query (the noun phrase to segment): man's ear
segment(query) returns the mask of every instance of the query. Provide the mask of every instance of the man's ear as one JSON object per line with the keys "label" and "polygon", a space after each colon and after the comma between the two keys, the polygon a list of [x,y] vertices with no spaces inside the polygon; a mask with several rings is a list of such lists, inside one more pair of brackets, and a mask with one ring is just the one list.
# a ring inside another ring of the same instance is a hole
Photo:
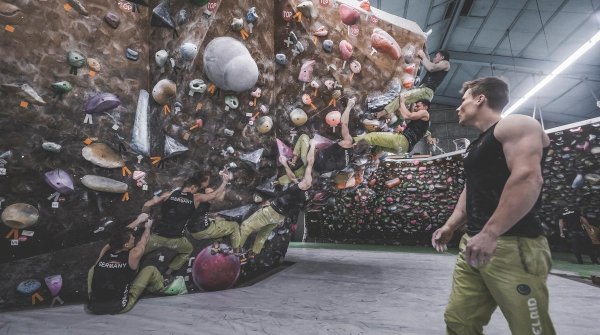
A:
{"label": "man's ear", "polygon": [[480,105],[484,103],[486,98],[485,95],[481,94],[480,94],[477,99],[477,104]]}

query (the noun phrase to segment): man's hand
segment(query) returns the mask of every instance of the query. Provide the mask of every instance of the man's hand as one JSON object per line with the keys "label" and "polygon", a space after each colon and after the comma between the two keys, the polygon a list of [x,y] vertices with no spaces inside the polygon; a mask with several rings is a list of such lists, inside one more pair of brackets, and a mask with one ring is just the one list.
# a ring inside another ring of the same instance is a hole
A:
{"label": "man's hand", "polygon": [[426,138],[428,144],[433,145],[437,145],[439,143],[439,139],[438,138],[434,138],[430,136],[428,136],[427,139]]}
{"label": "man's hand", "polygon": [[145,229],[150,229],[152,227],[153,223],[153,219],[148,219],[145,223]]}
{"label": "man's hand", "polygon": [[439,252],[445,252],[447,249],[447,244],[451,239],[453,235],[453,231],[447,226],[445,225],[435,231],[432,236],[432,246]]}
{"label": "man's hand", "polygon": [[348,102],[347,107],[350,107],[351,108],[355,106],[356,102],[356,98],[354,97],[353,97],[349,99],[348,98]]}
{"label": "man's hand", "polygon": [[485,232],[481,232],[477,234],[467,242],[465,253],[465,258],[468,264],[474,267],[482,266],[488,263],[495,253],[497,244],[497,237]]}
{"label": "man's hand", "polygon": [[232,180],[233,178],[232,172],[223,170],[224,171],[220,171],[219,174],[221,176],[223,181],[227,182]]}
{"label": "man's hand", "polygon": [[561,231],[560,233],[560,237],[563,238],[565,238],[565,236],[564,232]]}
{"label": "man's hand", "polygon": [[426,59],[427,57],[427,56],[423,50],[418,50],[417,52],[417,56],[422,59]]}

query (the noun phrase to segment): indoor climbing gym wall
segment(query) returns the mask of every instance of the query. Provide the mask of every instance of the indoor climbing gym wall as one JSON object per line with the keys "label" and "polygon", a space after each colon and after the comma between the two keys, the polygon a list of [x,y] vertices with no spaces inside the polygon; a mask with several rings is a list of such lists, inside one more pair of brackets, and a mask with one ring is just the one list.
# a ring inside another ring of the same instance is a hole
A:
{"label": "indoor climbing gym wall", "polygon": [[[419,68],[414,54],[425,47],[426,34],[413,22],[370,8],[368,1],[332,0],[295,1],[143,0],[124,1],[72,0],[59,1],[1,0],[0,5],[0,47],[4,55],[0,61],[0,203],[3,223],[0,228],[0,308],[53,305],[86,300],[86,274],[112,231],[134,220],[146,200],[181,186],[185,179],[199,172],[211,174],[211,188],[219,185],[218,171],[229,170],[234,176],[223,200],[214,204],[211,210],[240,220],[257,208],[253,194],[272,195],[276,190],[273,181],[284,174],[277,162],[279,154],[287,155],[302,133],[328,144],[340,138],[339,116],[351,96],[358,99],[350,120],[353,135],[363,131],[357,122],[364,112],[382,107],[401,91],[412,88]],[[238,283],[243,283],[283,262],[296,220],[289,217],[284,225],[273,230],[256,261],[241,268]],[[212,241],[192,241],[195,249],[188,263],[176,274],[184,276],[189,290],[198,290],[192,279],[194,257]],[[164,269],[173,252],[163,248],[149,255],[145,261]]]}
{"label": "indoor climbing gym wall", "polygon": [[[451,214],[464,186],[462,156],[461,152],[417,160],[389,160],[381,163],[378,170],[358,188],[349,190],[339,190],[332,196],[312,205],[306,213],[307,240],[332,241],[340,243],[357,243],[430,246],[432,232],[443,225]],[[539,215],[552,248],[563,248],[558,223],[565,206],[581,208],[583,213],[590,221],[597,222],[600,217],[600,142],[600,120],[599,118],[546,131],[552,142],[543,165],[544,185]]]}

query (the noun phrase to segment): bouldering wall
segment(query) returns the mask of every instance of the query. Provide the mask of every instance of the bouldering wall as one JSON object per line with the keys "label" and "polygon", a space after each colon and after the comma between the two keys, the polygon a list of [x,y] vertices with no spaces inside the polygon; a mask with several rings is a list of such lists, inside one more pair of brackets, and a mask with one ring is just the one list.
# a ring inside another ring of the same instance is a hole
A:
{"label": "bouldering wall", "polygon": [[[331,200],[315,205],[307,211],[306,224],[308,238],[343,243],[358,243],[430,246],[432,232],[444,224],[451,214],[464,186],[464,178],[461,153],[451,153],[447,155],[415,160],[390,160],[383,162],[378,170],[360,187],[354,190],[339,191]],[[565,247],[558,230],[558,221],[565,206],[576,206],[582,209],[583,213],[594,226],[600,224],[600,139],[600,119],[593,119],[584,122],[549,130],[551,146],[543,165],[544,185],[541,205],[538,214],[554,251]]]}
{"label": "bouldering wall", "polygon": [[[352,133],[362,132],[356,122],[363,112],[379,109],[403,89],[412,88],[419,65],[412,56],[426,44],[423,32],[412,22],[370,8],[367,1],[268,1],[262,2],[203,0],[122,1],[68,0],[64,3],[47,1],[6,0],[0,1],[1,47],[4,53],[0,65],[0,211],[12,206],[0,228],[0,303],[2,308],[49,304],[58,295],[66,302],[85,300],[85,277],[110,231],[126,224],[139,213],[143,202],[162,192],[179,187],[185,179],[200,171],[213,175],[212,185],[218,184],[217,172],[226,168],[235,176],[223,202],[214,204],[212,211],[232,210],[251,203],[255,188],[272,191],[271,181],[278,175],[276,137],[291,147],[300,133],[338,139],[341,132],[324,119],[330,111],[342,111],[349,96],[359,99],[351,123]],[[283,262],[296,218],[288,218],[283,226],[274,230],[253,265],[242,267],[241,283]],[[145,261],[164,268],[173,254],[161,249]],[[189,290],[196,290],[189,275],[194,258],[176,274],[185,276]],[[209,241],[193,241],[196,255]],[[308,120],[302,123],[290,116],[293,111]],[[14,290],[20,282],[23,293]]]}
{"label": "bouldering wall", "polygon": [[[420,64],[414,55],[425,46],[426,36],[415,23],[386,13],[370,7],[367,1],[351,1],[316,0],[312,1],[277,1],[275,11],[275,43],[276,61],[275,78],[286,85],[276,85],[276,104],[282,113],[278,113],[278,138],[293,144],[299,133],[318,134],[334,139],[342,137],[338,127],[333,127],[324,121],[329,112],[344,110],[347,98],[356,97],[358,102],[351,115],[350,129],[352,133],[359,133],[365,130],[357,122],[364,112],[380,109],[392,100],[403,89],[411,89]],[[299,114],[308,120],[303,123],[292,120]]]}
{"label": "bouldering wall", "polygon": [[[80,2],[75,0],[64,3],[17,1],[0,3],[0,18],[3,29],[0,44],[5,56],[0,64],[1,99],[0,190],[2,211],[12,204],[5,217],[20,216],[0,228],[1,308],[46,304],[54,294],[48,285],[35,286],[47,277],[61,274],[61,296],[67,303],[85,299],[85,275],[112,229],[130,222],[139,212],[143,202],[162,191],[171,190],[198,171],[215,175],[226,166],[234,172],[236,178],[224,202],[216,205],[214,210],[233,208],[250,202],[252,190],[266,176],[275,175],[274,162],[244,154],[260,149],[272,153],[272,135],[261,136],[245,115],[259,109],[268,114],[273,92],[273,7],[267,4],[258,10],[255,30],[246,38],[230,28],[231,20],[239,17],[246,26],[250,9],[243,1],[231,2],[211,1],[200,6],[187,1]],[[246,58],[257,64],[254,82],[266,92],[255,100],[250,87],[239,87],[241,68],[228,74],[234,86],[212,89],[210,77],[205,76],[202,57],[206,47],[214,38],[228,36],[246,50]],[[241,282],[283,261],[289,240],[289,229],[283,227],[270,236],[264,252],[253,265],[242,272]],[[18,294],[14,288],[21,282],[38,294]],[[190,289],[195,289],[189,274],[192,261],[177,274],[185,275]],[[236,110],[229,110],[228,104],[236,95],[242,105]],[[202,79],[207,85],[206,89],[189,84],[194,79]],[[165,249],[158,253],[166,264],[172,255]],[[194,241],[196,253],[211,241]],[[42,21],[47,29],[38,29]]]}

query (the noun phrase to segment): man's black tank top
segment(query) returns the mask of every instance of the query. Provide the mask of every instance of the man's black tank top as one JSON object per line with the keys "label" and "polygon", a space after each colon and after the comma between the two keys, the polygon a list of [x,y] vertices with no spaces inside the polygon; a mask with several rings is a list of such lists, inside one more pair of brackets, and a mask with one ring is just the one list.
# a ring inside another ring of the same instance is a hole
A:
{"label": "man's black tank top", "polygon": [[421,120],[413,120],[408,123],[406,130],[404,128],[403,134],[407,139],[409,144],[409,148],[407,152],[411,152],[415,145],[424,137],[426,133],[429,128],[430,122]]}
{"label": "man's black tank top", "polygon": [[271,207],[277,212],[282,215],[289,216],[293,214],[295,210],[304,209],[310,197],[309,191],[301,190],[297,184],[293,184],[286,189],[281,195],[274,199],[271,203]]}
{"label": "man's black tank top", "polygon": [[580,215],[578,211],[571,209],[564,211],[561,216],[561,217],[565,222],[567,225],[567,230],[571,233],[583,233],[585,232],[581,224],[580,219]]}
{"label": "man's black tank top", "polygon": [[120,312],[128,304],[128,295],[131,283],[135,275],[136,271],[130,268],[128,261],[129,259],[129,251],[123,251],[116,253],[112,250],[108,250],[101,258],[95,266],[92,281],[92,290],[88,306],[91,311],[97,314],[115,314]]}
{"label": "man's black tank top", "polygon": [[[497,123],[481,134],[468,148],[463,159],[465,172],[467,197],[466,201],[467,217],[467,233],[472,236],[480,232],[498,206],[501,194],[510,175],[501,143],[494,137],[494,130]],[[541,199],[541,191],[538,199],[531,210],[509,230],[502,235],[507,236],[536,237],[544,233],[536,212],[540,205]],[[547,152],[545,147],[540,165],[543,163]]]}
{"label": "man's black tank top", "polygon": [[205,230],[209,225],[210,223],[208,215],[210,211],[211,204],[207,202],[203,202],[199,204],[199,205],[192,217],[191,217],[187,227],[189,232],[194,233]]}
{"label": "man's black tank top", "polygon": [[442,70],[440,71],[430,72],[428,71],[422,81],[423,85],[429,88],[435,92],[437,88],[441,83],[445,77],[447,75],[448,71]]}
{"label": "man's black tank top", "polygon": [[153,232],[158,235],[169,238],[183,237],[184,233],[184,228],[189,219],[192,217],[195,211],[194,198],[193,193],[185,193],[180,190],[175,190],[170,196],[161,206],[162,216],[154,226]]}
{"label": "man's black tank top", "polygon": [[338,143],[334,143],[328,147],[317,152],[317,156],[313,167],[316,172],[322,173],[326,173],[332,171],[341,170],[350,164],[353,154],[354,150],[351,148],[345,148],[341,147]]}

